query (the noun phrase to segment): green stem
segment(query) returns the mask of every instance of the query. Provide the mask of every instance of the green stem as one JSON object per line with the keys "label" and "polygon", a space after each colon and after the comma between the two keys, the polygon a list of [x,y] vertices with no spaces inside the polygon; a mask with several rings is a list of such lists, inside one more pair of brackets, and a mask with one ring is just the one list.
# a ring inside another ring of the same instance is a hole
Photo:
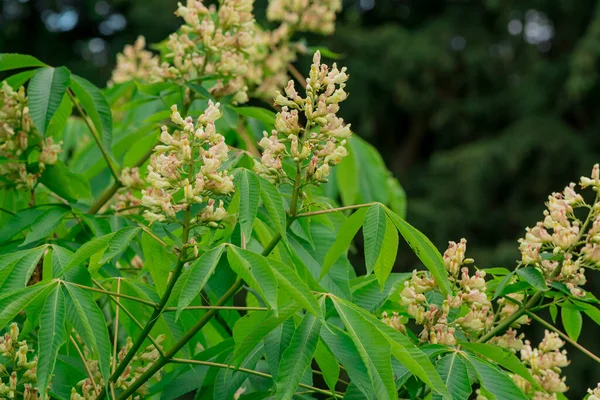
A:
{"label": "green stem", "polygon": [[[185,310],[209,310],[213,309],[220,310],[229,310],[250,311],[267,311],[269,308],[261,307],[251,307],[229,306],[215,306],[209,305],[207,306],[188,306],[182,309]],[[178,311],[178,307],[167,307],[163,311],[168,312]]]}
{"label": "green stem", "polygon": [[354,209],[364,208],[365,207],[369,207],[376,204],[380,204],[377,202],[368,203],[356,205],[352,205],[334,208],[328,209],[309,212],[303,213],[298,213],[297,218],[307,217],[324,214],[343,211]]}
{"label": "green stem", "polygon": [[99,133],[87,114],[84,112],[71,89],[68,89],[67,92],[72,102],[75,106],[88,127],[102,154],[105,159],[112,174],[116,181],[119,181],[119,174],[116,168],[113,164],[111,159],[102,142],[101,142]]}
{"label": "green stem", "polygon": [[600,364],[600,358],[582,346],[572,339],[567,335],[540,317],[535,314],[531,312],[527,311],[526,314],[541,324],[546,328],[555,332],[569,343],[588,356]]}
{"label": "green stem", "polygon": [[78,284],[71,282],[65,282],[65,284],[75,286],[82,289],[91,291],[103,294],[110,296],[119,297],[125,298],[151,307],[156,308],[158,303],[156,303],[128,295],[109,291],[88,286]]}
{"label": "green stem", "polygon": [[[207,311],[188,332],[186,332],[180,340],[160,358],[156,361],[135,381],[119,396],[118,400],[124,400],[128,398],[141,386],[150,379],[161,369],[201,330],[218,312],[218,308],[214,308]],[[296,217],[297,211],[297,202],[300,190],[301,171],[300,167],[298,167],[292,195],[289,217],[287,221],[287,228],[289,228]],[[219,299],[215,305],[217,307],[222,307],[243,287],[244,283],[243,279],[238,279],[228,291]],[[276,233],[261,254],[265,257],[269,255],[278,244],[282,238],[281,233]]]}
{"label": "green stem", "polygon": [[[203,365],[213,367],[230,369],[270,379],[274,379],[272,375],[268,374],[258,371],[241,367],[237,368],[236,366],[213,362],[207,361],[173,358],[169,361],[172,363],[188,364],[192,364]],[[308,385],[300,383],[298,386],[311,391],[312,392],[320,393],[325,395],[329,395],[333,394],[329,391]],[[335,398],[343,398],[343,394],[335,393]]]}
{"label": "green stem", "polygon": [[[110,377],[110,381],[115,382],[124,371],[146,339],[149,336],[152,329],[159,319],[164,310],[176,283],[183,270],[185,255],[186,251],[182,251],[173,273],[169,281],[164,293],[149,320],[140,334],[128,352]],[[182,237],[182,243],[187,243],[189,234],[191,214],[189,208],[185,209]],[[106,395],[106,391],[104,388],[98,397],[98,400],[103,399]]]}

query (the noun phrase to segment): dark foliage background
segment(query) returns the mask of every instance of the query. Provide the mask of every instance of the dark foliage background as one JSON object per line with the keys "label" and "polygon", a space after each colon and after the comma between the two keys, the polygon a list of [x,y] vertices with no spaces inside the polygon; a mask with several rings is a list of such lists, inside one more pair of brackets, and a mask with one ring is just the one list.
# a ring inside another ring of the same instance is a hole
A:
{"label": "dark foliage background", "polygon": [[[448,240],[469,239],[469,253],[480,267],[511,266],[519,256],[516,240],[527,226],[541,218],[545,197],[591,170],[591,166],[600,160],[600,87],[598,80],[600,49],[600,0],[347,0],[334,37],[310,37],[309,43],[320,43],[344,55],[342,62],[352,74],[348,89],[351,94],[342,111],[356,132],[378,147],[389,167],[403,184],[408,196],[408,219],[443,249]],[[30,53],[51,64],[64,65],[102,86],[109,79],[117,51],[143,33],[149,43],[161,41],[180,24],[173,14],[176,0],[1,0],[0,5],[0,51]],[[571,348],[572,365],[567,369],[570,398],[578,398],[600,378],[599,367]],[[600,347],[590,321],[585,321],[581,342],[598,355]],[[407,251],[398,261],[398,270],[411,270],[415,263]],[[597,277],[590,274],[591,285],[600,293]],[[299,68],[306,69],[310,60],[299,60]],[[531,331],[535,343],[543,333]],[[257,0],[257,8],[264,9],[264,0]]]}

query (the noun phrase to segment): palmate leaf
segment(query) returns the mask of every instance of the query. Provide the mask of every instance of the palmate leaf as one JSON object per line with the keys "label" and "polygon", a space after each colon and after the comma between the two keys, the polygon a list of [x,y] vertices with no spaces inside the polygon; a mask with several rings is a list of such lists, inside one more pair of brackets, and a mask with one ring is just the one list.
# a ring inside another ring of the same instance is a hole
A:
{"label": "palmate leaf", "polygon": [[224,248],[224,244],[209,250],[193,262],[177,281],[176,285],[181,287],[174,289],[176,293],[181,292],[178,302],[176,317],[178,319],[183,309],[188,306],[204,287],[214,272],[217,266]]}
{"label": "palmate leaf", "polygon": [[[436,364],[436,368],[447,387],[451,395],[452,400],[461,400],[468,399],[472,391],[471,385],[469,381],[467,367],[463,360],[459,356],[457,351],[444,356]],[[443,398],[438,394],[433,394],[433,400],[440,400]]]}
{"label": "palmate leaf", "polygon": [[385,207],[386,212],[390,219],[396,226],[398,230],[403,237],[417,256],[430,272],[438,285],[441,293],[445,296],[450,292],[450,285],[442,256],[433,244],[425,235],[409,224],[392,211]]}
{"label": "palmate leaf", "polygon": [[38,216],[45,212],[44,210],[39,208],[25,208],[27,209],[20,210],[14,215],[8,221],[0,230],[0,242],[4,242],[25,230],[27,228],[35,221]]}
{"label": "palmate leaf", "polygon": [[9,293],[4,292],[0,296],[0,330],[4,329],[6,326],[13,318],[30,304],[40,298],[45,298],[59,283],[55,281],[34,285]]}
{"label": "palmate leaf", "polygon": [[472,365],[477,376],[479,382],[483,389],[487,391],[489,395],[487,397],[491,400],[525,400],[529,398],[520,390],[509,376],[497,367],[476,356],[468,354],[464,360]]}
{"label": "palmate leaf", "polygon": [[261,184],[257,176],[251,171],[247,169],[241,168],[236,171],[235,181],[236,193],[240,197],[239,214],[239,220],[242,233],[245,235],[246,240],[250,239],[252,232],[254,221],[256,218],[260,199],[261,189]]}
{"label": "palmate leaf", "polygon": [[52,68],[52,67],[39,68],[32,77],[27,89],[28,101],[32,120],[37,129],[44,137],[49,124],[60,105],[64,95],[70,82],[70,71],[65,67]]}
{"label": "palmate leaf", "polygon": [[[54,370],[59,350],[66,341],[65,324],[65,303],[63,291],[61,285],[57,285],[51,293],[47,297],[40,314],[39,347],[37,370],[37,385],[42,388],[47,387]],[[47,396],[45,391],[41,391],[41,398],[46,400]]]}
{"label": "palmate leaf", "polygon": [[321,326],[321,321],[308,312],[303,318],[300,324],[295,331],[289,346],[282,355],[279,367],[278,376],[276,383],[278,399],[288,400],[292,398],[305,372],[309,368],[318,343]]}
{"label": "palmate leaf", "polygon": [[100,309],[91,295],[87,292],[66,282],[64,289],[67,320],[69,321],[77,333],[91,352],[97,356],[100,372],[106,383],[110,374],[110,366],[111,344],[108,334],[106,322]]}
{"label": "palmate leaf", "polygon": [[397,394],[391,366],[391,356],[394,357],[416,376],[438,393],[449,398],[449,393],[436,370],[425,353],[421,351],[405,336],[384,324],[366,311],[347,301],[333,297],[333,303],[349,334],[365,363],[367,367],[374,391],[378,398],[394,398]]}
{"label": "palmate leaf", "polygon": [[230,265],[233,270],[252,287],[258,290],[272,309],[277,313],[277,279],[273,271],[266,258],[256,253],[233,246],[229,246],[227,254]]}
{"label": "palmate leaf", "polygon": [[24,288],[27,284],[33,273],[47,246],[41,246],[35,248],[7,254],[0,257],[0,293],[7,293]]}
{"label": "palmate leaf", "polygon": [[260,180],[261,198],[264,206],[269,216],[273,222],[277,231],[284,239],[286,236],[286,214],[280,192],[277,189],[272,183],[263,178],[259,178]]}

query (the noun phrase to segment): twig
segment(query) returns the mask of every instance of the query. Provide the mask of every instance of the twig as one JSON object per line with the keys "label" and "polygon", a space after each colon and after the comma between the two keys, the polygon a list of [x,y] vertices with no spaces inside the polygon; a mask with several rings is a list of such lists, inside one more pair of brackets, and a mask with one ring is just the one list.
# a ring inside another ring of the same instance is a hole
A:
{"label": "twig", "polygon": [[70,339],[80,357],[86,371],[88,375],[90,381],[94,389],[94,393],[98,393],[97,387],[93,377],[93,375],[86,361],[86,359],[84,355],[80,349],[76,341],[73,337],[74,336],[70,336]]}
{"label": "twig", "polygon": [[112,292],[83,285],[77,284],[73,282],[65,282],[65,284],[73,285],[82,289],[100,293],[111,296],[120,297],[124,298],[144,304],[155,308],[157,307],[157,303],[138,298],[133,296]]}
{"label": "twig", "polygon": [[[118,340],[119,318],[119,314],[120,308],[119,306],[120,302],[120,298],[116,296],[115,301],[117,305],[115,312],[115,316],[113,320],[114,327],[113,340],[113,357],[112,364],[111,373],[113,373],[116,367],[117,355]],[[117,278],[117,293],[120,294],[121,278]]]}
{"label": "twig", "polygon": [[303,213],[299,213],[297,216],[298,218],[307,217],[324,214],[343,211],[347,210],[356,209],[367,207],[374,205],[379,203],[377,202],[372,202],[368,203],[356,205],[352,205],[334,208],[328,209],[309,212]]}
{"label": "twig", "polygon": [[304,88],[306,88],[307,84],[306,80],[303,75],[292,63],[288,63],[288,70],[301,85]]}
{"label": "twig", "polygon": [[[273,378],[272,375],[250,369],[245,368],[241,367],[237,368],[236,366],[207,361],[176,358],[171,358],[170,362],[174,363],[187,364],[192,364],[203,365],[220,368],[233,369],[242,372],[266,378],[271,379]],[[331,395],[332,393],[328,390],[322,389],[301,383],[298,386],[309,390],[313,392],[320,393],[326,395]],[[343,398],[343,394],[339,393],[335,393],[335,398]]]}
{"label": "twig", "polygon": [[[208,305],[204,306],[188,306],[183,308],[183,310],[230,310],[251,311],[267,311],[269,308],[261,307],[254,307],[232,306],[217,306]],[[164,311],[172,312],[178,310],[178,307],[164,307]]]}
{"label": "twig", "polygon": [[595,361],[600,363],[600,358],[579,344],[557,328],[540,317],[532,312],[526,311],[526,314],[541,324],[545,327],[555,332],[565,340],[572,345]]}

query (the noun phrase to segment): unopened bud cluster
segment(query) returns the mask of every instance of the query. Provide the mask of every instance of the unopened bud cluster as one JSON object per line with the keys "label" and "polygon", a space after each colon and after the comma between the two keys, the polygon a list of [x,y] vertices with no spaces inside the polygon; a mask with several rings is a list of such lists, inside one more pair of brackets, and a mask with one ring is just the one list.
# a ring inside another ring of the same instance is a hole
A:
{"label": "unopened bud cluster", "polygon": [[[141,354],[136,354],[114,384],[115,389],[120,389],[125,390],[132,384],[161,356],[158,348],[151,344],[145,348]],[[99,392],[104,386],[104,381],[98,369],[98,361],[87,358],[87,348],[83,346],[87,367],[93,378],[93,383],[89,377],[79,382],[76,388],[71,388],[71,400],[94,400],[98,397]],[[126,343],[117,354],[117,361],[121,363],[133,345],[132,339],[128,337]],[[149,394],[148,385],[146,383],[136,390],[133,400],[138,400],[144,398]],[[165,335],[160,335],[155,339],[155,343],[162,349],[161,344],[165,339]],[[154,376],[160,381],[160,372]]]}
{"label": "unopened bud cluster", "polygon": [[[4,80],[0,92],[0,157],[6,158],[6,162],[0,163],[0,175],[4,178],[0,182],[0,188],[14,186],[18,189],[25,190],[33,190],[39,178],[48,165],[56,164],[59,152],[62,152],[61,143],[54,143],[53,137],[42,138],[34,126],[29,111],[28,102],[24,87],[15,90]],[[32,154],[38,157],[32,158]]]}
{"label": "unopened bud cluster", "polygon": [[28,355],[34,351],[28,347],[27,341],[18,341],[19,333],[19,329],[16,323],[12,323],[9,327],[7,332],[0,337],[0,355],[4,359],[4,363],[0,363],[0,399],[13,399],[36,400],[40,398],[36,382],[37,357],[31,357]]}
{"label": "unopened bud cluster", "polygon": [[[574,183],[570,183],[562,193],[553,193],[546,204],[547,208],[544,212],[544,220],[537,223],[535,227],[527,229],[525,237],[519,240],[523,263],[534,266],[540,270],[548,282],[559,282],[565,285],[574,296],[584,296],[586,292],[580,287],[586,283],[585,268],[597,268],[600,264],[600,203],[597,196],[593,204],[587,204],[582,195],[576,192]],[[600,187],[600,170],[597,163],[593,168],[591,177],[581,177],[580,182],[581,189],[590,188],[597,193]],[[588,215],[588,224],[580,220],[575,213],[578,208],[586,211]]]}
{"label": "unopened bud cluster", "polygon": [[144,82],[149,81],[153,72],[159,66],[159,59],[151,52],[145,49],[146,43],[144,36],[139,36],[133,45],[126,45],[122,53],[118,53],[116,57],[116,66],[113,71],[109,86],[133,80],[138,80]]}
{"label": "unopened bud cluster", "polygon": [[233,95],[233,102],[243,103],[248,100],[246,84],[243,77],[248,69],[248,54],[253,51],[254,42],[253,35],[254,29],[253,0],[222,0],[218,9],[213,6],[208,7],[200,0],[187,0],[186,5],[179,3],[175,14],[183,18],[185,22],[177,33],[171,34],[166,45],[168,52],[166,56],[169,62],[164,62],[154,70],[153,81],[166,81],[187,82],[213,74],[219,77],[217,84],[210,90],[215,97]]}
{"label": "unopened bud cluster", "polygon": [[215,228],[226,215],[222,199],[218,204],[215,197],[229,195],[234,189],[234,184],[227,171],[222,169],[222,165],[229,157],[228,149],[223,136],[216,132],[215,121],[221,117],[220,104],[209,102],[207,109],[195,122],[192,117],[183,118],[179,113],[176,106],[172,107],[171,120],[176,128],[172,133],[167,126],[163,126],[160,137],[161,145],[156,146],[148,167],[147,182],[150,186],[142,191],[142,205],[147,208],[144,215],[149,222],[175,220],[177,211],[188,210],[193,204],[205,204],[203,210],[191,219],[190,224],[204,224]]}
{"label": "unopened bud cluster", "polygon": [[556,393],[565,393],[568,389],[565,383],[565,377],[561,377],[561,369],[569,365],[566,350],[561,350],[565,343],[559,338],[557,334],[546,330],[544,338],[537,348],[532,348],[531,343],[527,340],[520,352],[520,356],[523,364],[527,366],[535,380],[544,391],[536,390],[530,382],[517,375],[513,375],[513,379],[521,389],[533,399],[542,400],[547,400],[556,399]]}
{"label": "unopened bud cluster", "polygon": [[[270,134],[265,132],[259,144],[264,150],[260,161],[255,161],[255,171],[270,181],[277,183],[291,182],[291,178],[287,176],[283,168],[283,159],[291,159],[299,168],[304,182],[315,184],[326,182],[333,166],[340,162],[347,154],[345,139],[351,135],[350,125],[346,125],[342,118],[338,117],[339,103],[346,99],[347,95],[344,89],[348,76],[345,68],[338,69],[335,63],[331,68],[321,62],[321,54],[317,51],[314,56],[307,84],[305,97],[300,97],[291,80],[285,88],[285,96],[278,92],[275,99],[275,104],[281,106],[281,111],[276,115],[275,128]],[[307,122],[302,126],[302,119]]]}

